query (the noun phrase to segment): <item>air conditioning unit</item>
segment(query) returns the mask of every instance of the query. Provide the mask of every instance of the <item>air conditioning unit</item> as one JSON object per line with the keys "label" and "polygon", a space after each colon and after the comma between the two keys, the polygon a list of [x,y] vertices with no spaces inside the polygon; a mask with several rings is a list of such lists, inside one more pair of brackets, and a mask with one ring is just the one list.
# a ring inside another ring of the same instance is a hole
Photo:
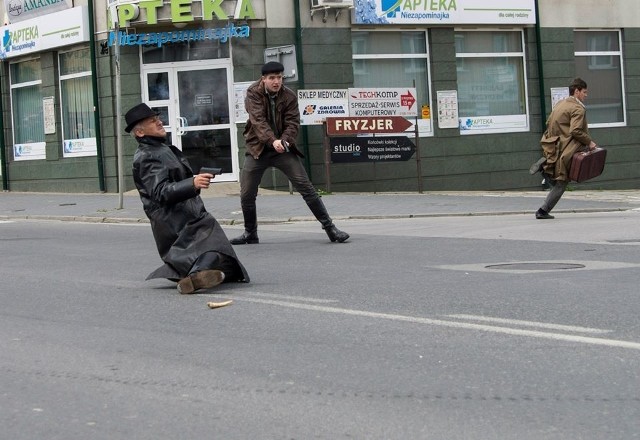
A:
{"label": "air conditioning unit", "polygon": [[337,8],[353,8],[354,4],[354,0],[311,0],[311,9]]}

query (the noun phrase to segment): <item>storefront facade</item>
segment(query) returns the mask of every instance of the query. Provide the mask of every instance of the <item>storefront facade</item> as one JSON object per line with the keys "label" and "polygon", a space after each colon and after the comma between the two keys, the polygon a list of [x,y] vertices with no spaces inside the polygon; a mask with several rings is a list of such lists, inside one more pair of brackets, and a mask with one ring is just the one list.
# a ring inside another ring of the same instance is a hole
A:
{"label": "storefront facade", "polygon": [[[539,157],[538,141],[553,103],[565,95],[569,81],[579,75],[589,83],[588,117],[594,139],[610,149],[605,174],[581,187],[612,189],[636,188],[640,179],[638,140],[640,132],[640,16],[631,0],[589,4],[589,14],[583,14],[583,2],[573,1],[559,5],[549,0],[494,0],[489,9],[479,0],[411,1],[369,0],[340,1],[258,0],[173,0],[165,2],[106,3],[72,7],[9,24],[1,32],[14,38],[2,62],[3,190],[21,191],[82,192],[119,192],[118,163],[124,163],[123,190],[133,189],[129,166],[136,147],[134,139],[118,133],[116,121],[132,106],[143,101],[160,112],[171,141],[188,156],[195,170],[204,165],[224,168],[220,181],[238,181],[243,159],[242,132],[246,118],[242,104],[243,90],[256,79],[265,60],[276,59],[286,65],[286,84],[305,97],[324,96],[330,98],[306,101],[301,111],[303,122],[299,141],[307,156],[304,162],[316,187],[339,191],[539,190],[539,178],[528,175],[528,166]],[[328,142],[322,125],[308,114],[324,109],[348,109],[350,115],[392,115],[389,102],[355,104],[331,97],[364,95],[406,89],[414,112],[408,119],[414,124],[404,134],[417,148],[409,160],[376,160],[326,164]],[[289,189],[283,175],[266,173],[263,186]],[[40,41],[58,31],[69,34],[46,46]],[[75,25],[45,29],[55,16],[57,22]]]}

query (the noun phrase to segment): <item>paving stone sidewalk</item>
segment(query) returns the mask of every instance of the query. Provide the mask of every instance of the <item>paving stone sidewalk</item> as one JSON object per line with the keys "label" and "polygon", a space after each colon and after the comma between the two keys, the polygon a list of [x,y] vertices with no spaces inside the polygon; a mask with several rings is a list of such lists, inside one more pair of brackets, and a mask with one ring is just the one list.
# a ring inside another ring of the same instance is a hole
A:
{"label": "paving stone sidewalk", "polygon": [[[441,192],[409,193],[336,193],[322,196],[333,219],[351,219],[400,218],[435,216],[534,214],[547,193],[543,191],[519,192]],[[131,191],[124,194],[32,193],[0,192],[0,219],[44,219],[101,222],[148,222],[136,191]],[[553,213],[618,211],[640,209],[640,190],[622,191],[572,191],[565,193]],[[310,212],[298,193],[278,192],[261,189],[257,200],[259,222],[277,222],[314,220]],[[221,184],[215,185],[202,193],[207,209],[223,224],[235,224],[243,222],[237,184]]]}

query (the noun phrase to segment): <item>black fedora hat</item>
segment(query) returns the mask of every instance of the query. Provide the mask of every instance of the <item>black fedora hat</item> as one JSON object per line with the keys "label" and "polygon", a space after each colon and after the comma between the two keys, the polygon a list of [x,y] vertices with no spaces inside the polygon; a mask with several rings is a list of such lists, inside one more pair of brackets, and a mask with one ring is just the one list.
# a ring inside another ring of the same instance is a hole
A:
{"label": "black fedora hat", "polygon": [[143,120],[150,117],[157,116],[158,112],[153,111],[147,104],[141,103],[130,109],[125,115],[125,120],[128,126],[125,128],[125,132],[130,133],[131,131],[139,121]]}

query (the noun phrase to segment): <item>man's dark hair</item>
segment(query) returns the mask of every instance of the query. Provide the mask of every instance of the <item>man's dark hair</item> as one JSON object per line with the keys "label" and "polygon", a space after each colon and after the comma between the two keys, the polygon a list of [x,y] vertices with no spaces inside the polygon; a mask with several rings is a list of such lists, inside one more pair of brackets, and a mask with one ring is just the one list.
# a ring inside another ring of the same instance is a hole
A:
{"label": "man's dark hair", "polygon": [[587,84],[585,81],[580,78],[575,78],[572,82],[569,87],[569,92],[572,97],[573,95],[576,90],[580,91],[587,88]]}

